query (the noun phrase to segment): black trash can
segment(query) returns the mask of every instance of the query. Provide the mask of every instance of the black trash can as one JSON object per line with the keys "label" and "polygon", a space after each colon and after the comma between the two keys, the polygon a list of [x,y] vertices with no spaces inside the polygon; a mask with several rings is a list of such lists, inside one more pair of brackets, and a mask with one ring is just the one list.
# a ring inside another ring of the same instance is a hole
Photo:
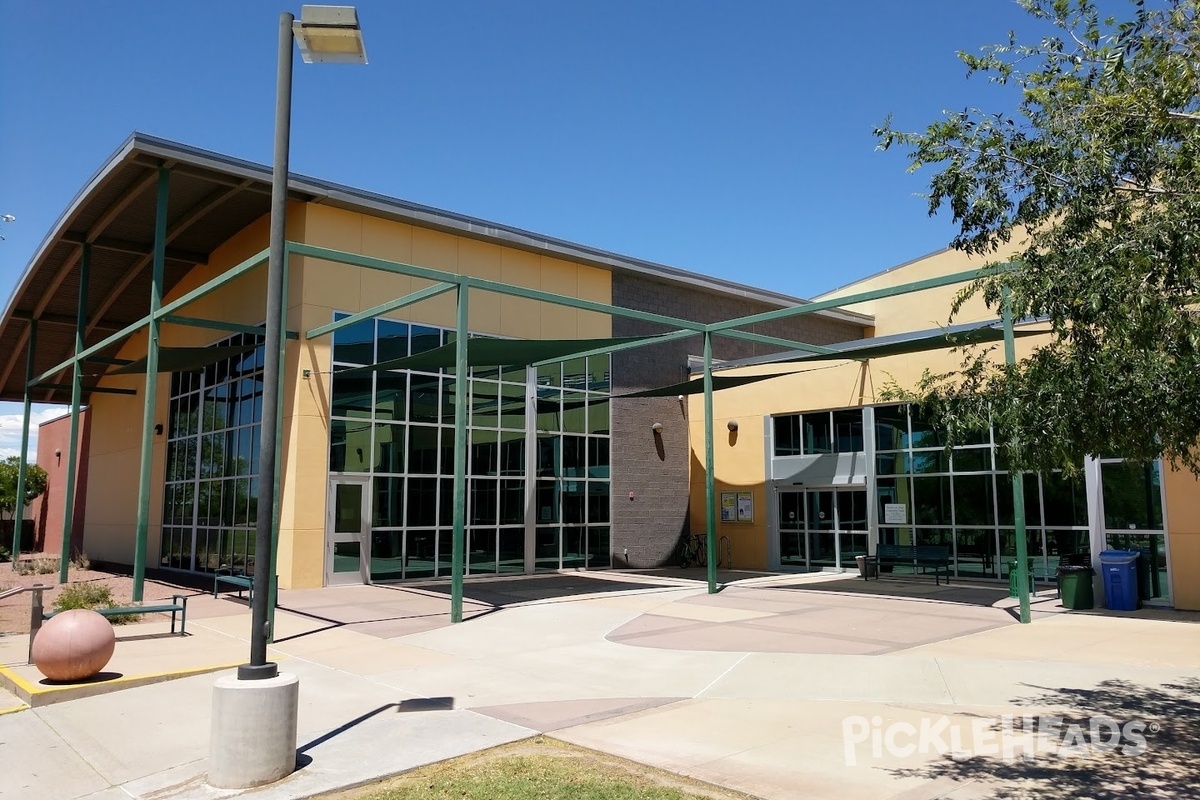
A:
{"label": "black trash can", "polygon": [[1059,594],[1063,606],[1068,609],[1075,610],[1086,610],[1094,608],[1093,578],[1095,574],[1094,568],[1088,566],[1059,565],[1057,572],[1057,579]]}

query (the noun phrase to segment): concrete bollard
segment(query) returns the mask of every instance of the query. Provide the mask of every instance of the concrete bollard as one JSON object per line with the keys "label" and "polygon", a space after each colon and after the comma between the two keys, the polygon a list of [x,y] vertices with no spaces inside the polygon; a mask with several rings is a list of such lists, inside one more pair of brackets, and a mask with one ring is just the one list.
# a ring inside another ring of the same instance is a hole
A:
{"label": "concrete bollard", "polygon": [[249,788],[275,782],[292,773],[295,769],[299,688],[298,678],[295,674],[281,673],[274,678],[263,680],[240,680],[233,676],[220,677],[214,685],[208,783],[217,788]]}

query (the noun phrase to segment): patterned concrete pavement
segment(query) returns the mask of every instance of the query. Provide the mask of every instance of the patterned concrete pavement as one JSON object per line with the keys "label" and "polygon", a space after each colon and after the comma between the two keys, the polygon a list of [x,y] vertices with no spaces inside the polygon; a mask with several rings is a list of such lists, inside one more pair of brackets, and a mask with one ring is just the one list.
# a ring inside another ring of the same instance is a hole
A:
{"label": "patterned concrete pavement", "polygon": [[[1174,613],[1064,614],[1054,599],[1037,598],[1034,625],[1016,625],[1007,593],[995,587],[937,587],[912,579],[864,583],[835,576],[722,576],[726,586],[715,596],[680,574],[604,573],[501,579],[468,584],[468,623],[449,626],[444,585],[340,588],[282,594],[276,655],[284,669],[301,675],[300,769],[294,776],[248,797],[305,797],[539,732],[768,798],[914,798],[1194,796],[1200,721],[1200,616]],[[0,798],[225,797],[203,784],[213,676],[199,676],[0,716],[0,742],[20,743],[0,777]],[[989,749],[1004,716],[1036,713],[1078,721],[1087,732],[1083,756],[1029,746],[1029,761]],[[1088,725],[1099,716],[1146,724],[1147,751],[1135,756],[1096,747]],[[244,607],[222,600],[196,624],[196,636],[244,643],[248,619]],[[172,642],[154,638],[168,658]],[[1095,793],[1107,784],[1125,793]]]}

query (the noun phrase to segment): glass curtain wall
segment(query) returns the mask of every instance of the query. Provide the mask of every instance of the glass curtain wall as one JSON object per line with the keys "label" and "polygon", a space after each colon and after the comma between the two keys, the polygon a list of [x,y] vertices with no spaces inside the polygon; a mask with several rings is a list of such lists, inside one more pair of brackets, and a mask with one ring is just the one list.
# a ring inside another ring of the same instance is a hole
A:
{"label": "glass curtain wall", "polygon": [[193,372],[172,373],[167,430],[167,457],[160,567],[201,572],[229,569],[235,573],[253,573],[254,560],[260,425],[262,413],[263,338],[259,335],[239,334],[222,341],[214,346],[259,345],[256,349]]}
{"label": "glass curtain wall", "polygon": [[537,368],[535,378],[536,475],[534,552],[535,570],[611,567],[610,416],[610,357],[606,355],[571,360]]}
{"label": "glass curtain wall", "polygon": [[[532,409],[527,368],[472,368],[468,377],[468,430],[466,568],[468,574],[518,573],[525,571],[530,460],[538,463],[536,497],[540,546],[543,526],[554,529],[554,560],[538,546],[537,567],[611,566],[611,554],[607,534],[609,449],[608,356],[544,367],[537,371],[536,404]],[[423,352],[454,341],[454,330],[376,318],[334,333],[329,470],[335,474],[370,475],[372,484],[371,578],[379,581],[443,576],[450,574],[452,553],[455,372],[384,371],[346,375],[338,371]],[[560,551],[563,520],[578,521],[579,533]],[[531,419],[536,419],[536,435],[530,433]]]}
{"label": "glass curtain wall", "polygon": [[[976,431],[947,452],[945,434],[907,404],[873,407],[875,498],[880,543],[938,545],[948,548],[958,577],[1005,578],[1016,548],[1011,479],[988,430]],[[1089,552],[1089,525],[1085,484],[1081,468],[1077,476],[1024,474],[1028,554],[1041,561],[1041,574],[1052,574],[1061,554]],[[851,414],[863,414],[859,408],[840,411],[787,415],[774,418],[775,456],[864,451],[861,421],[856,429]],[[781,512],[781,557],[797,559],[797,523]],[[852,543],[849,551],[862,551]]]}

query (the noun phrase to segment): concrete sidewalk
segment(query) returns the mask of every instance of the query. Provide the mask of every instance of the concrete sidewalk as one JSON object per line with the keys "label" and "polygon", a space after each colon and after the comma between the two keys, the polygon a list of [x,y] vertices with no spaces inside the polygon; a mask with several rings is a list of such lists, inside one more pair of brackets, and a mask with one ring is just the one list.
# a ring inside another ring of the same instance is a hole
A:
{"label": "concrete sidewalk", "polygon": [[[572,742],[767,798],[982,798],[1002,790],[1052,798],[1078,797],[1104,782],[1174,776],[1180,789],[1156,784],[1157,797],[1191,797],[1200,730],[1200,616],[1184,614],[1108,615],[1063,614],[1052,600],[1039,600],[1034,625],[1016,626],[1005,593],[987,586],[951,598],[911,581],[871,582],[869,596],[851,592],[862,583],[828,576],[772,576],[735,580],[717,595],[706,595],[701,584],[669,577],[608,573],[485,581],[468,586],[470,621],[450,627],[443,587],[348,587],[282,594],[273,657],[302,681],[297,773],[273,786],[240,794],[205,786],[212,684],[218,671],[7,713],[0,694],[0,752],[6,753],[0,798],[113,800],[133,798],[308,797],[543,732]],[[1030,763],[1008,761],[971,742],[973,726],[1037,711],[1085,721],[1100,715],[1158,725],[1140,757],[1092,752],[1084,759],[1041,754]],[[199,610],[184,641],[150,634],[120,643],[117,657],[146,659],[122,671],[150,669],[156,655],[177,669],[185,651],[209,665],[247,648],[248,610],[234,602],[194,599]],[[872,747],[894,725],[967,731],[952,753]],[[0,644],[23,651],[23,636]]]}

